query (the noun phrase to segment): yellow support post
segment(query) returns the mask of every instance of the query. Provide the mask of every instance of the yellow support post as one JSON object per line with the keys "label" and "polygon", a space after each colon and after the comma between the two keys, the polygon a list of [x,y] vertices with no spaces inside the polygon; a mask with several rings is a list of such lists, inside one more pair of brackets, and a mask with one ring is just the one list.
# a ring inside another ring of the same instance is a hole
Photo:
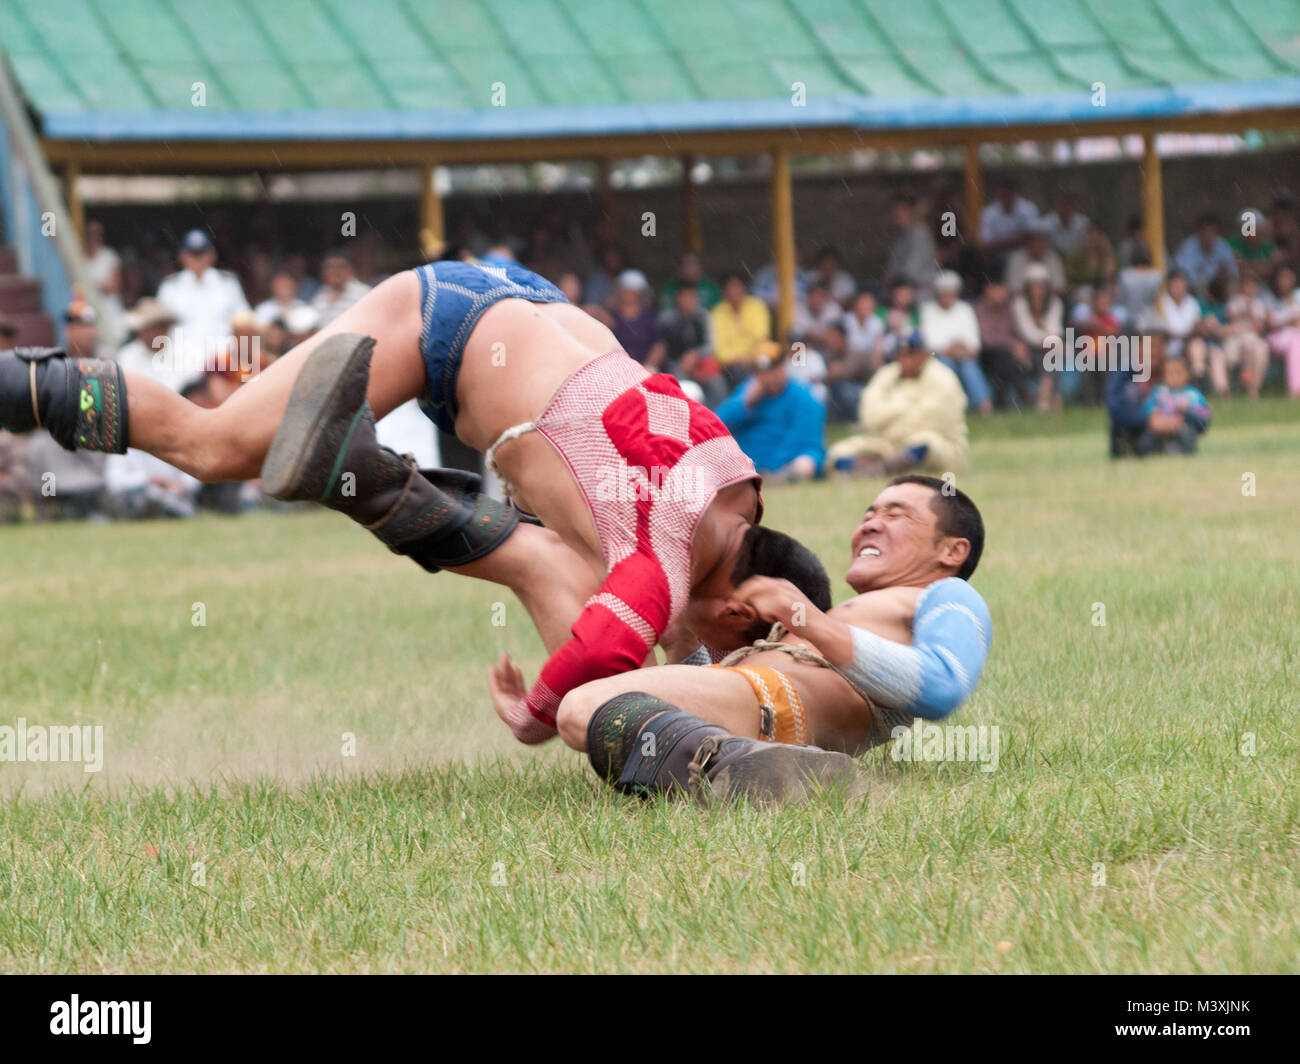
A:
{"label": "yellow support post", "polygon": [[445,220],[442,201],[435,185],[435,164],[431,162],[424,162],[421,167],[420,213],[419,232],[421,249],[426,258],[432,260],[440,256],[445,248],[446,239]]}
{"label": "yellow support post", "polygon": [[796,296],[796,259],[791,167],[789,152],[783,149],[772,152],[771,195],[771,218],[773,255],[777,273],[779,294],[776,318],[776,338],[782,343],[794,319]]}
{"label": "yellow support post", "polygon": [[682,201],[681,205],[683,232],[683,252],[699,254],[702,249],[702,234],[699,213],[699,196],[698,187],[694,184],[691,174],[696,158],[688,154],[681,157],[683,171],[682,186]]}
{"label": "yellow support post", "polygon": [[1165,256],[1164,211],[1161,162],[1156,147],[1156,132],[1144,132],[1143,137],[1144,148],[1142,170],[1144,236],[1152,256],[1152,265],[1163,273],[1166,267]]}

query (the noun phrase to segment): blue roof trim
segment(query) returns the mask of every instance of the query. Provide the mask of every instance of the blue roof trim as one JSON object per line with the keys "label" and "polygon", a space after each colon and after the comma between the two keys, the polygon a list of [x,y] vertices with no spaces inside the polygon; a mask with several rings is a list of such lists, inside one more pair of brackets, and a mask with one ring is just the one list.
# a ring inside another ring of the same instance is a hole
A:
{"label": "blue roof trim", "polygon": [[1070,94],[957,98],[878,99],[867,97],[816,98],[797,108],[788,100],[693,101],[572,107],[407,111],[317,111],[241,112],[199,109],[158,112],[77,111],[47,113],[43,121],[43,134],[51,139],[118,140],[481,140],[846,126],[865,130],[982,127],[1076,123],[1083,127],[1094,121],[1231,113],[1235,111],[1300,107],[1300,77],[1112,91],[1105,107],[1094,107],[1089,89]]}

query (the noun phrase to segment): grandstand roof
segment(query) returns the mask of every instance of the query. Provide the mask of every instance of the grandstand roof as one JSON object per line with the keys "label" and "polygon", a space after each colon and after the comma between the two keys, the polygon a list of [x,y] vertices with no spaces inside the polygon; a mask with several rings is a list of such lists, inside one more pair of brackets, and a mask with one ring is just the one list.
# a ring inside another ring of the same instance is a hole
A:
{"label": "grandstand roof", "polygon": [[[1300,107],[1300,2],[1292,0],[518,0],[164,0],[0,0],[0,43],[47,139],[67,141],[489,141],[731,131],[980,129],[1260,112]],[[196,82],[204,83],[204,107],[193,104]],[[1094,85],[1105,86],[1105,105],[1097,106]],[[804,87],[804,106],[795,106],[796,82]]]}

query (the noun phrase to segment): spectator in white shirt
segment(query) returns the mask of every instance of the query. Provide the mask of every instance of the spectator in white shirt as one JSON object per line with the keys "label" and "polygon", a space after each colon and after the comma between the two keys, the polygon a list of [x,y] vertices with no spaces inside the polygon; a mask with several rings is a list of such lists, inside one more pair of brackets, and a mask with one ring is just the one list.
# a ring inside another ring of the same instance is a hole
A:
{"label": "spectator in white shirt", "polygon": [[1081,249],[1090,225],[1089,218],[1077,211],[1074,199],[1066,194],[1057,198],[1055,209],[1042,220],[1043,227],[1056,251],[1063,257],[1068,257]]}
{"label": "spectator in white shirt", "polygon": [[1157,301],[1157,308],[1168,336],[1167,353],[1169,357],[1186,359],[1194,379],[1203,376],[1207,367],[1207,351],[1204,336],[1203,314],[1199,300],[1190,292],[1187,275],[1176,269],[1169,273],[1165,291]]}
{"label": "spectator in white shirt", "polygon": [[973,307],[959,298],[962,286],[961,276],[953,271],[943,271],[937,275],[934,284],[935,298],[923,303],[920,312],[920,330],[926,346],[946,365],[958,374],[969,401],[970,407],[983,415],[992,412],[991,391],[978,360],[981,343],[979,326]]}
{"label": "spectator in white shirt", "polygon": [[174,356],[168,335],[175,322],[175,315],[160,302],[150,297],[144,297],[124,317],[124,323],[134,336],[119,350],[117,359],[123,370],[149,376],[179,394],[189,382],[197,378],[199,374]]}
{"label": "spectator in white shirt", "polygon": [[986,256],[998,260],[1025,242],[1039,217],[1038,208],[1026,199],[1018,195],[1016,182],[1008,177],[998,183],[995,199],[985,206],[980,216],[979,231],[979,242]]}
{"label": "spectator in white shirt", "polygon": [[204,370],[211,355],[224,346],[230,335],[229,323],[237,313],[250,309],[239,281],[233,274],[215,268],[216,252],[206,232],[195,229],[186,234],[178,254],[181,270],[164,279],[158,288],[157,298],[176,318],[175,347],[195,374]]}
{"label": "spectator in white shirt", "polygon": [[863,290],[855,297],[851,309],[844,314],[842,322],[848,352],[866,359],[871,363],[873,371],[884,360],[881,348],[885,330],[885,323],[877,312],[877,300],[875,294],[868,290]]}
{"label": "spectator in white shirt", "polygon": [[356,278],[350,256],[345,250],[337,249],[325,254],[321,264],[321,275],[322,285],[312,304],[319,314],[321,327],[328,325],[345,311],[356,304],[371,288]]}
{"label": "spectator in white shirt", "polygon": [[88,271],[101,296],[103,319],[100,323],[101,334],[110,345],[115,345],[123,334],[122,318],[123,310],[121,295],[121,260],[119,254],[104,243],[104,231],[102,223],[96,220],[86,222],[85,246]]}

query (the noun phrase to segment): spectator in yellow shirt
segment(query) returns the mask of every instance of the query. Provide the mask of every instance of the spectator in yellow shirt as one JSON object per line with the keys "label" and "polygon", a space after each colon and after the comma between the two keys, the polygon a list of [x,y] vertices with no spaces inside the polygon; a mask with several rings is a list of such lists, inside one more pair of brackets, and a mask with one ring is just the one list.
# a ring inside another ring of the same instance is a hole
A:
{"label": "spectator in yellow shirt", "polygon": [[743,379],[748,373],[757,345],[771,340],[771,316],[768,307],[758,298],[749,294],[744,280],[739,274],[733,273],[725,278],[722,291],[723,298],[711,312],[714,354],[730,379],[734,374],[736,381]]}

